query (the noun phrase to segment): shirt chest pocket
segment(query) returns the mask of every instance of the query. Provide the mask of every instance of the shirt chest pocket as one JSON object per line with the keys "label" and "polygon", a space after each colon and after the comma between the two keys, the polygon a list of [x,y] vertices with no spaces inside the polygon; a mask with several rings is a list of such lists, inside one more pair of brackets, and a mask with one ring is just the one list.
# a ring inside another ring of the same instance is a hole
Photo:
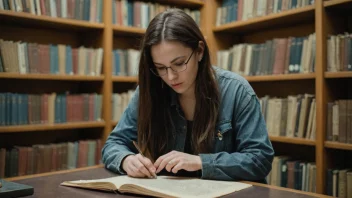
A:
{"label": "shirt chest pocket", "polygon": [[231,122],[220,122],[216,125],[215,130],[216,128],[215,135],[215,145],[214,152],[220,152],[224,151],[226,152],[230,152],[232,147],[232,130],[233,130],[232,127]]}

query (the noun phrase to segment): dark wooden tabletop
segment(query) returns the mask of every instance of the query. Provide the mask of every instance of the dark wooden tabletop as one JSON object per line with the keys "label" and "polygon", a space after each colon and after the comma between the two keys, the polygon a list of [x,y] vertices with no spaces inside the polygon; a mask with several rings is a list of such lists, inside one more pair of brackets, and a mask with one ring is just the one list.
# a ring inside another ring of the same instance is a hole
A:
{"label": "dark wooden tabletop", "polygon": [[[98,179],[115,176],[117,175],[109,171],[102,167],[97,168],[87,169],[75,171],[69,171],[56,174],[44,175],[28,178],[20,178],[17,180],[11,180],[15,182],[29,185],[34,187],[34,193],[31,197],[41,197],[45,198],[50,197],[60,197],[64,198],[68,197],[79,198],[85,198],[96,197],[105,198],[128,197],[140,197],[139,195],[127,194],[99,191],[84,189],[63,186],[59,185],[64,181]],[[325,197],[322,195],[312,193],[308,193],[284,188],[271,186],[262,184],[250,183],[254,185],[253,186],[243,190],[224,196],[224,197],[249,198],[254,198],[258,197],[263,198],[270,198],[274,197],[281,198],[298,198]]]}

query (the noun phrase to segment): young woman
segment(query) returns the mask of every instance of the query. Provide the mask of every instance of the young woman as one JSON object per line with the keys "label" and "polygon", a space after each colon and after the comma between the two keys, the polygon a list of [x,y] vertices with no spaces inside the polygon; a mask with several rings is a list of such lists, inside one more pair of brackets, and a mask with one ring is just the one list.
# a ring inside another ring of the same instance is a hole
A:
{"label": "young woman", "polygon": [[[208,46],[199,28],[192,18],[182,11],[177,9],[171,9],[156,16],[150,23],[147,29],[142,43],[139,67],[139,86],[117,125],[108,138],[102,150],[102,157],[106,168],[121,174],[127,174],[133,177],[151,177],[155,174],[167,173],[185,176],[197,176],[205,179],[224,180],[245,180],[265,182],[265,178],[270,171],[274,153],[261,112],[261,108],[255,93],[247,81],[237,74],[211,66]],[[137,142],[145,156],[138,153],[133,141]]]}

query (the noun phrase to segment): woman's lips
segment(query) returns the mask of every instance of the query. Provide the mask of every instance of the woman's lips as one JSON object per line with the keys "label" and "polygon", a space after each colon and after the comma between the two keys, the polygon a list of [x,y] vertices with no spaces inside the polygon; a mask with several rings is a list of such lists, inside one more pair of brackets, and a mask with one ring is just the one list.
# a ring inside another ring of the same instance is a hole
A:
{"label": "woman's lips", "polygon": [[172,87],[177,88],[183,83],[175,83],[177,84],[172,84]]}

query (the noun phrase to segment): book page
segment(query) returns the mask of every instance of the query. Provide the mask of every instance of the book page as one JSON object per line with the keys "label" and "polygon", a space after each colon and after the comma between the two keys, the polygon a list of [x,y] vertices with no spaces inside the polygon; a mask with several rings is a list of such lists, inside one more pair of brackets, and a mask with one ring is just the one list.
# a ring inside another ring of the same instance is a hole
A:
{"label": "book page", "polygon": [[133,178],[126,176],[119,176],[110,178],[95,180],[86,180],[72,181],[69,183],[81,183],[104,182],[108,182],[113,183],[118,190],[123,184],[131,184],[153,191],[177,197],[216,197],[221,196],[250,187],[252,185],[239,182],[225,181],[206,180],[194,178],[173,177],[167,176],[160,176],[156,179],[138,178]]}

